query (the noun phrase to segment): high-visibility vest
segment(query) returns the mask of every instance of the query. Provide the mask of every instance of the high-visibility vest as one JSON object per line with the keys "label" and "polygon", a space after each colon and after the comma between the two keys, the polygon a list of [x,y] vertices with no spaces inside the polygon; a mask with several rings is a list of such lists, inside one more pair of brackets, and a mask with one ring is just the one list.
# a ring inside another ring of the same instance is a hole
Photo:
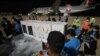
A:
{"label": "high-visibility vest", "polygon": [[88,30],[90,27],[90,25],[88,21],[84,21],[83,23],[83,27],[81,28]]}
{"label": "high-visibility vest", "polygon": [[77,26],[78,28],[80,25],[80,19],[75,19],[73,23],[73,25]]}

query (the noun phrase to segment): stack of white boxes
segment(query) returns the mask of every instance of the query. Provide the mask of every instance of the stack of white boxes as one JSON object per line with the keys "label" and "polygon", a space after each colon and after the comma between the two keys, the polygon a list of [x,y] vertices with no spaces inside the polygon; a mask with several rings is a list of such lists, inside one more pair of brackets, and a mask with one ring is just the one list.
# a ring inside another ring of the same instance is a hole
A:
{"label": "stack of white boxes", "polygon": [[[64,26],[67,24],[64,22],[57,22],[43,21],[32,20],[29,20],[25,21],[21,21],[21,25],[23,26],[24,24],[26,27],[26,29],[27,33],[25,33],[23,29],[24,29],[22,26],[23,34],[26,36],[28,36],[40,41],[47,42],[47,39],[49,32],[54,31],[59,31],[64,34]],[[30,35],[29,32],[28,26],[31,26],[32,28],[33,35]]]}

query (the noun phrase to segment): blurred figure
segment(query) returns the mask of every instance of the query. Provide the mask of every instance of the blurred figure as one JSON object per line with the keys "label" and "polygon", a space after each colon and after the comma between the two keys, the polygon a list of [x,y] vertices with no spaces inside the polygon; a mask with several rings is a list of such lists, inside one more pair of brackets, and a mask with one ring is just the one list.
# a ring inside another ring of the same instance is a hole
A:
{"label": "blurred figure", "polygon": [[76,17],[78,18],[74,19],[73,24],[74,25],[77,27],[80,27],[80,20],[78,16]]}
{"label": "blurred figure", "polygon": [[88,39],[87,37],[88,41],[86,41],[88,44],[89,45],[85,44],[85,52],[84,50],[85,54],[89,55],[93,56],[91,55],[96,55],[97,43],[98,40],[100,36],[99,35],[99,27],[100,26],[96,25],[92,27],[91,28],[88,33]]}
{"label": "blurred figure", "polygon": [[20,12],[17,16],[17,20],[21,21],[22,19],[23,21],[22,15]]}
{"label": "blurred figure", "polygon": [[1,24],[3,28],[5,33],[6,33],[7,37],[11,36],[12,34],[12,25],[9,20],[6,19],[8,18],[3,17],[2,20]]}
{"label": "blurred figure", "polygon": [[61,22],[61,16],[59,16],[58,22]]}
{"label": "blurred figure", "polygon": [[[73,25],[67,25],[69,24],[65,25],[65,31],[64,29],[65,33],[65,35],[64,33],[65,37],[66,37],[69,29],[73,29],[72,26]],[[65,38],[65,42],[66,41],[69,39]]]}
{"label": "blurred figure", "polygon": [[68,41],[66,41],[64,47],[64,51],[66,54],[66,56],[78,56],[78,54],[80,47],[80,40],[76,38],[75,37],[75,31],[73,29],[69,29],[67,33],[66,39],[67,37]]}
{"label": "blurred figure", "polygon": [[16,17],[15,19],[15,17],[11,17],[11,23],[14,29],[15,26]]}
{"label": "blurred figure", "polygon": [[57,31],[53,31],[51,32],[50,32],[48,37],[47,40],[47,46],[48,56],[61,56],[61,52],[64,46],[65,40],[65,38],[63,34]]}
{"label": "blurred figure", "polygon": [[78,27],[74,25],[72,27],[75,31],[75,36],[76,38],[80,35],[81,31],[82,30]]}
{"label": "blurred figure", "polygon": [[65,22],[65,17],[67,16],[61,16],[61,22]]}
{"label": "blurred figure", "polygon": [[86,20],[85,19],[82,25],[82,30],[80,35],[78,36],[81,37],[82,37],[82,35],[87,33],[87,32],[90,28],[90,23],[89,25],[90,19],[90,17],[87,17]]}
{"label": "blurred figure", "polygon": [[2,31],[0,31],[0,44],[1,44],[6,41],[5,37],[3,35]]}
{"label": "blurred figure", "polygon": [[92,17],[90,20],[90,24],[91,26],[95,25],[95,20],[96,22],[95,18]]}
{"label": "blurred figure", "polygon": [[56,19],[54,18],[51,19],[53,20],[51,21],[56,22]]}
{"label": "blurred figure", "polygon": [[48,49],[46,47],[46,43],[42,42],[42,46],[43,50],[44,50]]}
{"label": "blurred figure", "polygon": [[68,19],[69,19],[67,15],[65,21],[66,22],[68,23]]}
{"label": "blurred figure", "polygon": [[48,15],[48,20],[46,21],[51,21],[50,15],[49,17]]}
{"label": "blurred figure", "polygon": [[44,55],[43,51],[40,51],[39,56],[44,56]]}
{"label": "blurred figure", "polygon": [[[32,15],[28,15],[28,19],[31,20],[32,20]],[[33,20],[35,20],[34,13],[33,15]]]}
{"label": "blurred figure", "polygon": [[19,20],[16,20],[15,31],[16,36],[17,35],[22,33],[21,24]]}
{"label": "blurred figure", "polygon": [[15,31],[16,21],[17,20],[14,16],[13,18],[12,16],[11,21],[12,26],[13,30],[12,28],[13,34],[14,35],[15,35]]}

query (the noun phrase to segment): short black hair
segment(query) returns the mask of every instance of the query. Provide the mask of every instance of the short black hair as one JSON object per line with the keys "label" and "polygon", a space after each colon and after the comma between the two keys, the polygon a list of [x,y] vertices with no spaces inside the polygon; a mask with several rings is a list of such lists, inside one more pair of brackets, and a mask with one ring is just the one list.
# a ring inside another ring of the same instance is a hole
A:
{"label": "short black hair", "polygon": [[51,31],[48,36],[47,42],[48,42],[50,50],[54,53],[60,53],[62,50],[64,46],[65,41],[65,37],[64,36],[61,32],[55,31]]}
{"label": "short black hair", "polygon": [[72,25],[72,28],[76,29],[78,27],[76,25]]}
{"label": "short black hair", "polygon": [[87,20],[90,20],[90,17],[88,15]]}
{"label": "short black hair", "polygon": [[52,18],[52,21],[56,22],[56,19],[54,18]]}
{"label": "short black hair", "polygon": [[4,17],[1,19],[7,21],[7,19],[8,18]]}
{"label": "short black hair", "polygon": [[75,30],[73,29],[68,29],[67,34],[70,34],[71,36],[75,36]]}

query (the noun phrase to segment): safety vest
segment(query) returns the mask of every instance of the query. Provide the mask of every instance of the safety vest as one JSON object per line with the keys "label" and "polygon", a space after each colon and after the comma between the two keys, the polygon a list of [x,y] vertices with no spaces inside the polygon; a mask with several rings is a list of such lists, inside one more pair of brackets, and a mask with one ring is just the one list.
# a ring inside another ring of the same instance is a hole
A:
{"label": "safety vest", "polygon": [[83,24],[83,29],[84,29],[88,30],[90,27],[90,25],[88,21],[84,21]]}
{"label": "safety vest", "polygon": [[75,19],[73,23],[73,25],[77,26],[78,28],[80,25],[80,19]]}

